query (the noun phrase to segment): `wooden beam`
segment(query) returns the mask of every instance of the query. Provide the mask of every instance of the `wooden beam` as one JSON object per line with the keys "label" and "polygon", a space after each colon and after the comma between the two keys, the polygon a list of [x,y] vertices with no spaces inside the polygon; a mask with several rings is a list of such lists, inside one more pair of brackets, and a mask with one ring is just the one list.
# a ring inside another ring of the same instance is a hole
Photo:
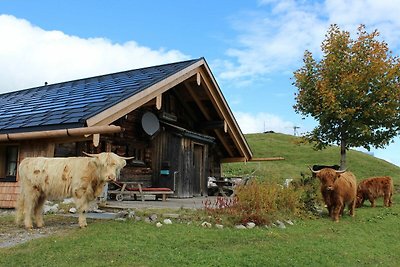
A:
{"label": "wooden beam", "polygon": [[100,134],[93,134],[93,143],[94,147],[98,147],[100,140]]}
{"label": "wooden beam", "polygon": [[200,99],[197,95],[196,96],[195,89],[187,82],[184,83],[184,84],[188,89],[188,91],[191,97],[192,97],[196,104],[199,108],[202,113],[207,120],[212,120],[211,116],[209,113],[209,112]]}
{"label": "wooden beam", "polygon": [[221,142],[227,151],[229,155],[229,156],[233,157],[234,155],[234,154],[231,148],[227,142],[225,138],[218,130],[214,130],[218,138]]}
{"label": "wooden beam", "polygon": [[36,139],[45,139],[54,138],[71,137],[82,136],[94,134],[99,134],[118,133],[124,130],[122,127],[113,125],[106,125],[102,126],[98,126],[77,128],[64,129],[56,130],[42,131],[28,132],[16,133],[4,134],[0,134],[0,142],[9,141],[29,140]]}
{"label": "wooden beam", "polygon": [[161,94],[157,96],[156,99],[156,106],[157,110],[160,110],[162,106],[162,94]]}
{"label": "wooden beam", "polygon": [[249,160],[250,162],[263,161],[274,161],[285,160],[285,158],[281,157],[262,157],[260,158],[252,158]]}
{"label": "wooden beam", "polygon": [[221,159],[221,163],[229,163],[242,162],[246,162],[246,157],[233,157],[229,158],[225,158]]}
{"label": "wooden beam", "polygon": [[[180,105],[184,108],[185,112],[190,118],[193,122],[193,123],[197,123],[198,119],[195,113],[189,104],[183,98],[181,93],[175,90],[171,90],[171,94],[176,98]],[[181,90],[181,88],[176,88],[179,90]]]}
{"label": "wooden beam", "polygon": [[196,74],[196,78],[197,84],[199,87],[201,83],[201,76],[199,72]]}
{"label": "wooden beam", "polygon": [[[185,82],[185,85],[188,89],[189,93],[207,120],[212,120],[212,118],[207,109],[199,98],[196,94],[194,89],[189,83]],[[221,142],[225,148],[229,155],[229,156],[233,157],[234,154],[231,148],[227,142],[224,137],[217,129],[214,130],[218,138]]]}
{"label": "wooden beam", "polygon": [[198,128],[209,130],[212,129],[223,129],[225,124],[225,122],[220,120],[216,120],[218,121],[207,121],[199,123]]}

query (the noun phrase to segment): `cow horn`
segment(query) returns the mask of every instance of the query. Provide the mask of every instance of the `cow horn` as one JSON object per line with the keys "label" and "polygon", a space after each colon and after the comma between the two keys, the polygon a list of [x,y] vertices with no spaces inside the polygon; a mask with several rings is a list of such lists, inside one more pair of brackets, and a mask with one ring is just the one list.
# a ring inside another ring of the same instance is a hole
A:
{"label": "cow horn", "polygon": [[134,157],[126,157],[118,156],[121,158],[125,160],[130,160],[136,158]]}
{"label": "cow horn", "polygon": [[309,168],[314,174],[318,174],[320,171],[321,170],[316,171],[315,172],[311,166],[309,166]]}
{"label": "cow horn", "polygon": [[87,153],[83,151],[82,152],[82,153],[90,157],[95,157],[99,155],[97,154],[93,154]]}
{"label": "cow horn", "polygon": [[346,170],[346,169],[342,170],[335,170],[336,173],[341,174],[347,171]]}

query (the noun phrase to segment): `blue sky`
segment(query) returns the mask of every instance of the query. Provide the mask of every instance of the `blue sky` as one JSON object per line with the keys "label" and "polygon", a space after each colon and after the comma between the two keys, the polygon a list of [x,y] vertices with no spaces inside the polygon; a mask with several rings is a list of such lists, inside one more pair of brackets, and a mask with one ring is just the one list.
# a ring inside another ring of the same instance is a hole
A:
{"label": "blue sky", "polygon": [[[39,0],[35,1],[0,0],[0,92],[5,92],[73,79],[193,58],[205,57],[213,72],[243,132],[250,133],[272,130],[293,135],[293,126],[299,126],[298,133],[308,132],[317,124],[311,119],[303,119],[293,111],[295,89],[292,85],[292,73],[301,66],[304,50],[308,49],[318,56],[320,52],[320,45],[330,24],[336,23],[343,29],[354,33],[360,23],[366,24],[368,30],[378,29],[395,54],[400,53],[400,6],[396,0],[327,0],[323,1],[291,0],[219,0],[131,1],[127,0],[109,1],[100,0],[94,1],[72,0],[64,1]],[[372,150],[375,156],[383,158],[400,166],[400,139],[396,138],[394,144],[383,150]]]}

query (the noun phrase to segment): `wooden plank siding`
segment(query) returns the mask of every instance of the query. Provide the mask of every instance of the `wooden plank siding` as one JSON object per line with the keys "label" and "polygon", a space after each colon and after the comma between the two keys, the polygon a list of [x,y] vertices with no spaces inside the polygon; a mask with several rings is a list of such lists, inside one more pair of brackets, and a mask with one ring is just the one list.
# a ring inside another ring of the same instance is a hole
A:
{"label": "wooden plank siding", "polygon": [[[24,142],[20,144],[19,148],[18,165],[24,158],[29,157],[39,157],[37,156],[53,157],[54,153],[54,143],[49,142],[45,141],[39,142]],[[17,182],[5,182],[0,183],[0,207],[5,208],[13,208],[16,206],[16,202],[19,194],[20,189],[18,173],[17,171],[17,176],[16,178]]]}
{"label": "wooden plank siding", "polygon": [[4,182],[0,183],[0,207],[3,208],[14,208],[19,194],[19,183],[17,182]]}
{"label": "wooden plank siding", "polygon": [[[209,175],[208,166],[208,145],[197,143],[190,139],[171,132],[161,131],[154,139],[152,144],[153,158],[153,180],[157,186],[170,188],[175,192],[174,196],[181,198],[185,198],[207,194],[207,176]],[[169,172],[168,175],[162,174],[161,171],[166,165]]]}

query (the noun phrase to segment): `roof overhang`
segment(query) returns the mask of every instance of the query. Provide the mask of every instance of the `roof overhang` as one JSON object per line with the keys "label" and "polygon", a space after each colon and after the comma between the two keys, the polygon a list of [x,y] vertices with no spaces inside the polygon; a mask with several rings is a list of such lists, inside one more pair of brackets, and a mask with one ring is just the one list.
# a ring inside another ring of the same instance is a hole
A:
{"label": "roof overhang", "polygon": [[203,83],[209,97],[215,109],[218,113],[220,118],[224,123],[224,133],[216,132],[218,139],[225,147],[227,151],[231,151],[225,141],[225,133],[232,139],[239,153],[228,152],[227,158],[240,158],[243,162],[248,161],[252,158],[252,154],[251,150],[222,93],[206,61],[202,58],[189,66],[157,83],[105,110],[87,119],[86,123],[89,127],[109,124],[142,106],[150,101],[154,100],[158,108],[161,104],[162,94],[179,84],[191,79],[196,79],[198,85]]}

